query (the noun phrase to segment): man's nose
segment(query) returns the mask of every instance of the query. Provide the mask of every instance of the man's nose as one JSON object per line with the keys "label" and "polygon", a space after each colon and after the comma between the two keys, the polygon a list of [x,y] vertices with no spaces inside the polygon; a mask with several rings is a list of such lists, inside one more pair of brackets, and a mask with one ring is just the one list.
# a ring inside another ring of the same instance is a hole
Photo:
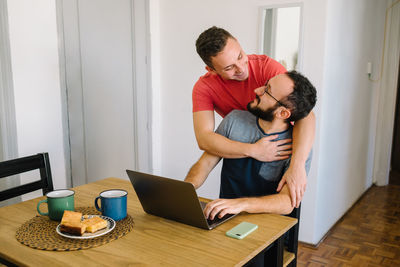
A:
{"label": "man's nose", "polygon": [[235,72],[236,74],[240,74],[243,73],[244,69],[244,66],[238,65],[236,65]]}
{"label": "man's nose", "polygon": [[257,94],[255,95],[262,96],[264,94],[265,86],[263,86],[261,87],[257,88],[253,91]]}

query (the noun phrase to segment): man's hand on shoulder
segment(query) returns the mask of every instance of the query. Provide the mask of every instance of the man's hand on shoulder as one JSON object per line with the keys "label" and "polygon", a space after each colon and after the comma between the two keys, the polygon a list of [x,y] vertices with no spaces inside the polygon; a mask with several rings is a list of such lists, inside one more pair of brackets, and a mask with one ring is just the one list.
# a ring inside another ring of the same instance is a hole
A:
{"label": "man's hand on shoulder", "polygon": [[288,187],[291,199],[292,207],[298,208],[305,192],[307,183],[307,176],[304,164],[301,166],[295,167],[291,164],[285,173],[280,182],[277,189],[278,193],[282,188],[285,183],[286,183]]}
{"label": "man's hand on shoulder", "polygon": [[246,207],[246,199],[242,198],[238,198],[234,199],[219,199],[209,202],[203,210],[205,217],[212,220],[218,215],[219,218],[221,218],[227,214],[237,214],[243,211],[245,211]]}
{"label": "man's hand on shoulder", "polygon": [[291,144],[286,144],[291,142],[291,139],[286,139],[274,141],[279,135],[272,135],[270,136],[264,137],[260,139],[255,143],[253,145],[251,152],[249,156],[259,161],[267,162],[287,159],[292,152],[291,150],[292,146]]}

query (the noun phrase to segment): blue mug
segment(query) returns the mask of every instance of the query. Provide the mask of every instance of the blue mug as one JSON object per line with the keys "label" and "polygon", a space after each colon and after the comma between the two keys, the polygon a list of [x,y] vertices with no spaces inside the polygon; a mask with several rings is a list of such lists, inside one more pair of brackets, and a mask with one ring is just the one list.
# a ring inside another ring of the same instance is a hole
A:
{"label": "blue mug", "polygon": [[[112,189],[110,190],[102,191],[99,196],[95,200],[95,206],[97,210],[101,212],[103,216],[107,216],[117,221],[124,219],[127,215],[127,191],[118,189]],[[101,208],[98,204],[98,199],[102,200],[101,201]]]}

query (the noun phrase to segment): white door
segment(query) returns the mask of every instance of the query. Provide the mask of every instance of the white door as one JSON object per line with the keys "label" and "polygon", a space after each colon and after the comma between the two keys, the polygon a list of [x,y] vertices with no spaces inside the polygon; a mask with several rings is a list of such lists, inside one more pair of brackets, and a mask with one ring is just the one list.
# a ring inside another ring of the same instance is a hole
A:
{"label": "white door", "polygon": [[[138,108],[136,102],[137,96],[135,75],[137,62],[141,59],[135,56],[134,15],[135,11],[133,5],[135,1],[125,0],[110,1],[106,0],[62,1],[58,6],[59,28],[64,32],[61,36],[63,40],[65,64],[65,85],[67,93],[67,106],[68,114],[71,157],[71,173],[74,186],[108,177],[127,178],[125,169],[138,169],[138,143],[139,138],[137,128],[142,128],[137,123]],[[148,143],[146,138],[144,145]]]}

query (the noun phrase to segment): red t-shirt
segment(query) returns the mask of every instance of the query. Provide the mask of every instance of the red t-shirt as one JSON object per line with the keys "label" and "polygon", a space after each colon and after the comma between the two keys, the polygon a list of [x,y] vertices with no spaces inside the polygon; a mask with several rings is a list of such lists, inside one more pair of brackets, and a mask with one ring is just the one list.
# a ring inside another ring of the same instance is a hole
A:
{"label": "red t-shirt", "polygon": [[286,72],[286,70],[281,64],[265,55],[248,55],[248,59],[249,77],[245,81],[225,80],[216,74],[209,72],[199,78],[199,79],[194,86],[192,94],[193,112],[208,110],[214,110],[223,117],[234,109],[246,110],[247,104],[255,98],[254,89],[265,85],[268,80],[277,75]]}

